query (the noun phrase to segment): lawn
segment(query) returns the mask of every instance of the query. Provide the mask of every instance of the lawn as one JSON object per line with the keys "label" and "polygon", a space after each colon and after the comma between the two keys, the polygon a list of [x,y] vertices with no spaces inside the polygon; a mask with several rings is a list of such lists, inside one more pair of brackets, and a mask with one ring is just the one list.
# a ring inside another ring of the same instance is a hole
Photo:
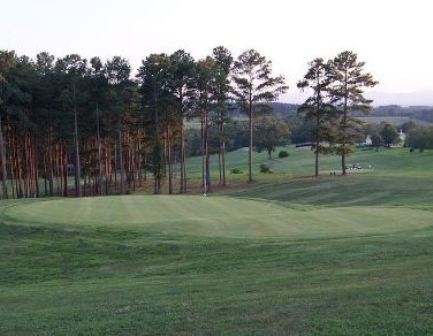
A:
{"label": "lawn", "polygon": [[[406,149],[357,152],[349,161],[373,168],[351,173],[348,177],[330,176],[328,172],[338,168],[338,158],[325,156],[322,166],[325,172],[318,180],[307,176],[312,170],[312,153],[291,148],[289,158],[268,161],[264,153],[256,154],[256,183],[238,185],[246,176],[228,176],[237,185],[208,196],[163,196],[135,195],[97,198],[3,201],[0,206],[0,335],[405,335],[433,335],[433,190],[433,152],[411,153]],[[228,154],[228,167],[246,168],[246,152],[239,151]],[[191,158],[189,173],[199,176],[199,158]],[[260,174],[257,168],[261,162],[272,166],[274,174]]]}

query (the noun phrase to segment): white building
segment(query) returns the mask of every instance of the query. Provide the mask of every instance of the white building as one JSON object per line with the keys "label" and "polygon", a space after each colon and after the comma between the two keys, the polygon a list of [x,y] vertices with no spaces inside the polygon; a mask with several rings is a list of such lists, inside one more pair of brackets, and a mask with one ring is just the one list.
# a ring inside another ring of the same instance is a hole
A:
{"label": "white building", "polygon": [[402,146],[405,142],[406,136],[405,132],[404,134],[401,128],[399,134],[399,139]]}
{"label": "white building", "polygon": [[371,146],[372,144],[372,140],[370,135],[367,135],[367,136],[363,144],[363,145],[367,146]]}

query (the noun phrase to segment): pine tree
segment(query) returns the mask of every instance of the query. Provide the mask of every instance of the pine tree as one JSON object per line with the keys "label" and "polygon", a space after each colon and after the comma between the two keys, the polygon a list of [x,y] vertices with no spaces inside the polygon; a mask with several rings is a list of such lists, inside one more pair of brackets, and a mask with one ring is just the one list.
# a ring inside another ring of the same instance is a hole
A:
{"label": "pine tree", "polygon": [[175,98],[178,117],[180,128],[180,193],[186,193],[187,189],[186,155],[186,141],[184,125],[184,121],[191,109],[191,97],[193,94],[193,90],[191,89],[194,76],[194,69],[195,65],[194,60],[191,55],[183,50],[179,50],[170,55],[170,68],[169,72],[170,84],[169,84],[171,93]]}
{"label": "pine tree", "polygon": [[6,87],[8,84],[6,77],[6,73],[14,66],[16,54],[12,51],[0,51],[0,157],[1,163],[2,185],[0,196],[0,199],[4,198],[8,198],[8,194],[7,181],[8,177],[7,172],[7,159],[6,148],[3,131],[2,120],[5,116],[7,105],[6,106],[5,95]]}
{"label": "pine tree", "polygon": [[210,172],[210,160],[209,139],[210,117],[210,111],[214,102],[213,100],[215,89],[217,68],[214,59],[209,56],[197,62],[194,81],[194,86],[197,91],[197,105],[196,107],[200,115],[202,128],[202,158],[203,167],[202,172],[202,177],[204,192],[205,194],[210,188],[211,183]]}
{"label": "pine tree", "polygon": [[374,80],[372,75],[364,71],[365,63],[358,61],[357,54],[351,51],[344,51],[338,55],[330,62],[331,82],[330,93],[331,97],[331,101],[337,109],[340,116],[336,139],[338,144],[337,152],[341,157],[342,175],[346,175],[346,156],[352,152],[353,139],[353,135],[358,132],[359,121],[351,116],[353,111],[368,113],[371,109],[371,105],[372,101],[364,97],[364,89],[373,87],[379,83]]}
{"label": "pine tree", "polygon": [[[319,154],[329,154],[332,152],[333,132],[332,124],[335,123],[336,114],[332,104],[329,103],[329,92],[331,80],[330,71],[330,66],[322,58],[318,58],[309,63],[309,68],[303,79],[297,85],[301,90],[310,89],[313,94],[299,107],[298,112],[303,115],[306,122],[312,122],[314,126],[311,132],[315,157],[315,177],[319,176]],[[327,142],[329,145],[322,145],[322,142]]]}
{"label": "pine tree", "polygon": [[[111,86],[111,92],[112,90],[111,99],[112,97],[111,104],[112,108],[111,110],[115,125],[114,124],[117,140],[118,173],[120,173],[120,192],[125,194],[125,182],[126,178],[125,169],[123,138],[123,129],[128,100],[128,91],[130,83],[130,76],[131,68],[129,62],[125,59],[119,56],[114,56],[111,60],[107,61],[106,68],[108,81]],[[117,175],[117,171],[115,171],[116,177]]]}
{"label": "pine tree", "polygon": [[219,184],[224,186],[226,183],[226,174],[225,159],[226,143],[224,131],[224,125],[227,121],[228,117],[227,115],[230,98],[230,94],[232,91],[231,83],[229,78],[231,69],[233,62],[233,58],[230,52],[225,48],[220,46],[213,49],[213,57],[216,69],[213,100],[215,101],[215,108],[217,112],[216,120],[218,139],[218,156],[219,178]]}
{"label": "pine tree", "polygon": [[91,69],[89,69],[90,85],[89,89],[91,96],[91,102],[93,103],[95,111],[96,134],[97,150],[97,190],[98,194],[102,195],[102,177],[103,173],[102,164],[102,152],[101,129],[101,121],[102,117],[101,110],[101,106],[103,106],[104,96],[106,96],[108,88],[108,82],[106,69],[104,65],[99,57],[93,57],[90,61]]}
{"label": "pine tree", "polygon": [[79,113],[78,108],[80,95],[79,86],[86,71],[87,64],[87,60],[82,58],[76,54],[66,55],[63,59],[58,60],[56,66],[57,69],[67,75],[67,80],[69,84],[69,90],[64,92],[68,97],[72,106],[72,108],[74,119],[74,136],[75,170],[75,191],[76,197],[82,197],[81,172],[80,149],[79,120],[78,115]]}
{"label": "pine tree", "polygon": [[250,49],[241,54],[234,63],[234,72],[233,79],[235,86],[233,92],[242,110],[247,113],[249,120],[249,157],[248,155],[249,170],[248,181],[252,183],[252,176],[253,148],[254,144],[253,139],[253,133],[255,122],[255,114],[265,110],[270,107],[266,103],[277,99],[277,97],[288,89],[283,76],[272,77],[272,64],[265,57],[260,55],[257,51]]}
{"label": "pine tree", "polygon": [[147,117],[148,132],[152,137],[152,157],[153,159],[152,166],[154,178],[154,193],[158,195],[161,191],[161,181],[163,174],[163,151],[161,142],[162,134],[162,129],[161,120],[165,115],[166,129],[166,134],[168,150],[167,157],[168,173],[168,189],[170,195],[173,191],[172,184],[172,163],[169,125],[174,117],[169,106],[174,104],[169,91],[170,77],[170,58],[165,54],[150,54],[142,63],[141,67],[139,68],[137,76],[140,82],[140,90],[142,97],[142,105]]}

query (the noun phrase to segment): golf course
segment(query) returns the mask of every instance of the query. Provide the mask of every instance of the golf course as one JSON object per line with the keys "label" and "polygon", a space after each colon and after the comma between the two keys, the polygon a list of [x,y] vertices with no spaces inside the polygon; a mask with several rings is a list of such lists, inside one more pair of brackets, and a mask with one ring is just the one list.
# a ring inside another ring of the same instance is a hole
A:
{"label": "golf course", "polygon": [[[433,179],[433,151],[411,153],[405,148],[358,151],[349,159],[367,168],[352,172],[346,177],[330,176],[329,172],[338,169],[338,157],[323,157],[323,175],[318,179],[310,177],[313,153],[288,146],[289,158],[269,160],[264,153],[256,153],[255,182],[246,184],[244,174],[229,175],[229,187],[217,190],[205,197],[200,194],[152,196],[140,191],[130,195],[81,198],[49,198],[1,201],[0,209],[0,335],[431,335],[433,331]],[[240,150],[228,154],[227,167],[246,168],[246,153]],[[200,158],[190,158],[189,171],[199,182]],[[272,167],[272,173],[262,174],[258,168],[262,162]]]}

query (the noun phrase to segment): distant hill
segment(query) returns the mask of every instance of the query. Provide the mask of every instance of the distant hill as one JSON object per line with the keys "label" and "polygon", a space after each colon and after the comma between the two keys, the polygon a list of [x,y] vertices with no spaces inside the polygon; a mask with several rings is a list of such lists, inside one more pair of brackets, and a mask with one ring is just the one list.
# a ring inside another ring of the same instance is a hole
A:
{"label": "distant hill", "polygon": [[[355,115],[365,120],[366,122],[377,123],[381,121],[386,121],[396,125],[398,125],[411,120],[419,124],[426,124],[433,123],[433,106],[411,106],[389,105],[374,107],[370,114],[366,116],[362,113],[355,113]],[[283,117],[288,116],[293,116],[297,114],[298,104],[279,103],[271,103],[274,113],[275,114]]]}
{"label": "distant hill", "polygon": [[[433,123],[433,106],[412,106],[404,107],[397,105],[389,105],[383,106],[375,107],[371,113],[369,117],[394,117],[407,118],[416,122],[421,123]],[[363,116],[361,113],[359,116]]]}
{"label": "distant hill", "polygon": [[404,116],[367,116],[363,117],[357,117],[357,119],[361,120],[366,123],[371,124],[380,124],[381,122],[385,122],[390,124],[396,127],[398,127],[402,125],[407,122],[413,122],[418,125],[421,125],[428,126],[432,124],[431,122],[425,121],[418,119],[413,118]]}
{"label": "distant hill", "polygon": [[[296,116],[299,105],[297,104],[286,103],[280,102],[273,102],[268,105],[272,108],[272,113],[279,116],[283,117],[290,116]],[[242,112],[238,106],[234,105],[230,107],[230,113],[231,117],[242,117],[246,114]]]}
{"label": "distant hill", "polygon": [[[354,115],[365,122],[373,124],[378,124],[382,122],[387,122],[397,127],[402,125],[403,123],[411,121],[419,125],[428,125],[433,124],[433,106],[411,106],[389,105],[374,107],[370,114],[366,115],[360,112],[358,113],[354,113]],[[269,104],[273,110],[273,114],[282,118],[293,117],[297,115],[297,111],[300,105],[298,104],[285,103],[281,102],[274,102]],[[242,120],[246,119],[246,115],[240,111],[240,109],[236,106],[232,106],[230,114],[231,117],[238,120]]]}

